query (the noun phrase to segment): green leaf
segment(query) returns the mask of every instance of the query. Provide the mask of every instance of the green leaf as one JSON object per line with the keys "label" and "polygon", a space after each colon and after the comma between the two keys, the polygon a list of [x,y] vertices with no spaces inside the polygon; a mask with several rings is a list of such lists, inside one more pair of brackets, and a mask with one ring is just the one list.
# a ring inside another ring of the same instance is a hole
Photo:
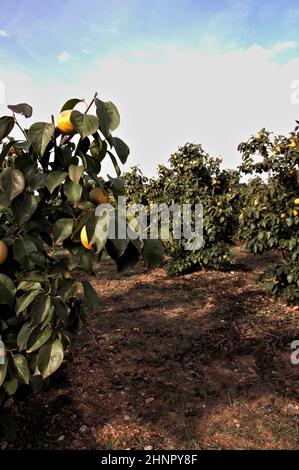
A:
{"label": "green leaf", "polygon": [[117,261],[117,267],[119,272],[121,272],[134,266],[138,262],[139,258],[139,252],[135,245],[130,241],[125,251]]}
{"label": "green leaf", "polygon": [[14,159],[14,168],[20,170],[22,173],[27,183],[27,185],[32,182],[31,181],[38,172],[38,166],[37,162],[33,161],[28,155],[23,154],[18,156]]}
{"label": "green leaf", "polygon": [[26,358],[21,354],[17,354],[13,356],[13,360],[15,367],[17,373],[19,377],[24,383],[28,385],[29,383],[30,373],[27,362]]}
{"label": "green leaf", "polygon": [[47,317],[51,307],[51,298],[49,295],[41,294],[37,296],[33,303],[31,304],[29,312],[31,318],[31,322],[34,326],[40,323],[44,322]]}
{"label": "green leaf", "polygon": [[65,196],[72,202],[76,202],[80,201],[83,189],[81,185],[82,184],[77,184],[71,181],[69,182],[64,184],[64,188],[63,188]]}
{"label": "green leaf", "polygon": [[106,153],[107,149],[107,144],[104,140],[103,142],[97,132],[95,135],[94,133],[94,139],[91,143],[90,146],[90,150],[92,157],[100,161],[103,159]]}
{"label": "green leaf", "polygon": [[65,300],[67,300],[74,296],[76,292],[77,288],[77,282],[73,279],[65,279],[62,286],[60,288],[58,292],[57,291],[58,296],[60,296]]}
{"label": "green leaf", "polygon": [[65,179],[67,175],[67,173],[66,172],[58,171],[53,171],[47,175],[46,184],[46,186],[51,194],[57,186],[59,186]]}
{"label": "green leaf", "polygon": [[99,299],[97,294],[91,284],[87,281],[82,281],[82,284],[86,301],[89,309],[92,311],[96,309],[99,305]]}
{"label": "green leaf", "polygon": [[75,110],[74,112],[73,110],[70,116],[70,120],[77,132],[79,132],[82,138],[82,139],[88,136],[93,134],[98,130],[99,126],[99,121],[97,117],[92,115],[87,115],[83,114],[80,112]]}
{"label": "green leaf", "polygon": [[76,184],[78,184],[81,178],[84,171],[84,167],[82,166],[71,165],[69,168],[69,176],[72,181]]}
{"label": "green leaf", "polygon": [[113,193],[115,198],[117,199],[118,196],[125,195],[126,193],[125,189],[124,182],[122,179],[118,178],[114,178],[109,175],[107,175],[109,180],[111,183]]}
{"label": "green leaf", "polygon": [[5,168],[2,172],[0,176],[0,188],[3,193],[7,196],[7,198],[11,201],[21,193],[22,193],[25,187],[25,179],[21,171],[15,169],[9,168]]}
{"label": "green leaf", "polygon": [[120,122],[120,116],[118,111],[115,105],[111,102],[104,102],[96,98],[95,102],[97,110],[97,115],[99,119],[100,127],[99,125],[101,131],[107,139],[113,131],[119,126]]}
{"label": "green leaf", "polygon": [[18,379],[14,377],[10,378],[10,379],[5,381],[3,385],[4,390],[5,390],[8,395],[14,395],[18,387]]}
{"label": "green leaf", "polygon": [[125,251],[130,240],[126,239],[108,239],[105,247],[107,251],[107,252],[112,259],[116,261],[120,258]]}
{"label": "green leaf", "polygon": [[18,225],[22,225],[30,219],[36,210],[37,204],[35,196],[31,194],[20,194],[12,203],[12,211]]}
{"label": "green leaf", "polygon": [[97,219],[95,215],[95,211],[92,211],[87,221],[86,226],[87,237],[88,241],[91,245],[95,243],[95,231],[97,223]]}
{"label": "green leaf", "polygon": [[118,177],[121,175],[121,171],[118,164],[116,159],[114,155],[109,151],[107,151],[110,157],[113,164]]}
{"label": "green leaf", "polygon": [[32,177],[28,183],[29,188],[33,191],[35,191],[37,190],[45,187],[47,179],[47,175],[43,173],[35,173]]}
{"label": "green leaf", "polygon": [[4,364],[0,364],[0,387],[1,387],[5,379],[7,371],[7,360],[5,357],[5,362]]}
{"label": "green leaf", "polygon": [[21,104],[13,105],[8,105],[7,108],[14,112],[14,113],[23,115],[24,116],[29,119],[32,115],[33,110],[31,106],[25,103],[19,103]]}
{"label": "green leaf", "polygon": [[143,252],[144,261],[148,267],[153,268],[160,266],[163,260],[163,255],[164,253],[163,246],[160,240],[156,239],[150,240],[152,239],[144,239]]}
{"label": "green leaf", "polygon": [[[35,384],[39,382],[42,386],[42,378],[40,377],[40,373],[38,369],[37,363],[38,357],[38,353],[34,353],[36,354],[30,354],[28,357],[28,365],[31,372],[33,372],[33,376],[31,378],[31,383],[33,390],[33,391],[37,391],[41,389],[36,390],[35,388]],[[36,379],[36,383],[35,381]]]}
{"label": "green leaf", "polygon": [[78,218],[76,220],[74,224],[73,231],[73,236],[75,237],[76,234],[79,234],[77,233],[82,231],[81,230],[88,220],[91,214],[91,212],[88,208],[87,210],[82,211]]}
{"label": "green leaf", "polygon": [[293,283],[295,278],[293,274],[289,274],[287,277],[287,280],[289,284]]}
{"label": "green leaf", "polygon": [[34,242],[30,239],[26,238],[17,238],[14,244],[13,250],[15,259],[19,262],[21,266],[27,269],[35,269],[36,267],[34,266],[33,259],[34,255],[38,254],[38,249]]}
{"label": "green leaf", "polygon": [[0,274],[0,304],[2,305],[6,305],[13,306],[15,302],[16,289],[13,282],[12,281],[9,277],[3,274]]}
{"label": "green leaf", "polygon": [[55,152],[55,164],[56,162],[58,168],[67,169],[71,163],[72,155],[73,150],[71,141],[61,147],[60,146],[56,147]]}
{"label": "green leaf", "polygon": [[19,351],[25,350],[27,347],[27,345],[29,337],[34,329],[35,329],[35,326],[32,326],[30,322],[26,322],[21,328],[17,337],[17,345],[19,349]]}
{"label": "green leaf", "polygon": [[51,322],[55,312],[55,308],[52,304],[48,314],[47,315],[45,319],[41,325],[41,327],[42,329],[46,327]]}
{"label": "green leaf", "polygon": [[86,154],[88,151],[90,147],[90,141],[89,137],[85,137],[84,139],[79,139],[79,140],[76,152],[77,156],[81,151],[84,154]]}
{"label": "green leaf", "polygon": [[34,289],[24,294],[18,298],[17,297],[16,306],[16,314],[18,315],[24,311],[33,301],[36,297],[41,291],[41,289]]}
{"label": "green leaf", "polygon": [[23,150],[27,152],[29,151],[30,147],[31,144],[30,144],[29,140],[23,141],[25,140],[16,140],[18,141],[13,141],[13,147],[17,149]]}
{"label": "green leaf", "polygon": [[94,175],[98,175],[100,173],[101,169],[101,165],[100,161],[86,154],[87,155],[82,155],[82,160],[85,166],[85,169],[88,174],[94,177]]}
{"label": "green leaf", "polygon": [[82,246],[76,250],[76,262],[74,266],[71,269],[81,270],[86,272],[90,274],[92,274],[93,270],[94,252],[92,251],[87,250]]}
{"label": "green leaf", "polygon": [[112,140],[113,145],[118,156],[122,163],[123,164],[125,164],[130,153],[130,150],[127,144],[119,138],[117,137],[113,137]]}
{"label": "green leaf", "polygon": [[13,141],[10,141],[4,145],[2,146],[2,150],[0,154],[0,165],[2,168],[3,161],[4,163],[5,158],[8,154],[10,150],[14,145],[15,141],[11,140]]}
{"label": "green leaf", "polygon": [[99,206],[97,207],[95,214],[96,217],[95,234],[97,249],[97,251],[101,251],[104,247],[106,243],[109,233],[110,215],[108,210]]}
{"label": "green leaf", "polygon": [[66,322],[68,319],[70,311],[70,309],[64,300],[60,297],[55,297],[53,300],[53,301],[55,308],[55,312],[58,317],[59,318],[63,321]]}
{"label": "green leaf", "polygon": [[73,219],[68,218],[65,218],[57,220],[53,228],[53,236],[56,243],[61,243],[72,234],[73,226]]}
{"label": "green leaf", "polygon": [[52,328],[49,326],[43,330],[35,329],[30,336],[30,337],[28,341],[28,346],[27,353],[31,353],[39,349],[47,342],[50,337],[52,333]]}
{"label": "green leaf", "polygon": [[63,360],[64,354],[63,346],[60,340],[58,338],[53,342],[48,343],[41,347],[38,357],[38,367],[41,374],[44,379],[54,373],[60,366]]}
{"label": "green leaf", "polygon": [[37,284],[40,286],[40,281],[46,282],[47,281],[47,277],[43,276],[41,277],[40,273],[37,271],[32,271],[29,273],[27,273],[20,277],[20,282],[18,285],[18,290],[22,290],[20,289],[27,290],[35,287],[33,286]]}
{"label": "green leaf", "polygon": [[55,130],[53,123],[37,122],[30,127],[28,133],[28,137],[36,153],[41,157],[43,156],[47,147],[49,143],[53,137]]}
{"label": "green leaf", "polygon": [[69,110],[71,110],[79,103],[84,101],[85,100],[81,99],[74,98],[72,99],[67,100],[63,106],[60,111],[61,112]]}
{"label": "green leaf", "polygon": [[0,142],[6,137],[9,135],[13,128],[15,122],[13,117],[9,116],[4,116],[0,118]]}

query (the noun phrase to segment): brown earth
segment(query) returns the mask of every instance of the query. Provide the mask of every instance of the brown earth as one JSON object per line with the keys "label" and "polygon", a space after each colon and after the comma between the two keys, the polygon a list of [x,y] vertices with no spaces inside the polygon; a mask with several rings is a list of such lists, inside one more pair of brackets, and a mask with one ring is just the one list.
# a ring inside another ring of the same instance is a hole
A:
{"label": "brown earth", "polygon": [[13,445],[2,441],[2,448],[99,449],[291,449],[299,449],[299,367],[290,363],[291,341],[299,337],[299,307],[289,307],[269,296],[261,285],[256,283],[257,276],[274,259],[272,255],[254,257],[238,247],[236,268],[231,272],[198,272],[175,278],[169,277],[162,268],[148,273],[142,264],[122,274],[117,273],[113,262],[105,260],[99,265],[96,279],[91,280],[101,299],[101,309],[88,317],[88,329],[82,327],[78,339],[78,354],[76,364],[69,355],[49,386],[43,392],[9,403],[18,423],[18,439]]}

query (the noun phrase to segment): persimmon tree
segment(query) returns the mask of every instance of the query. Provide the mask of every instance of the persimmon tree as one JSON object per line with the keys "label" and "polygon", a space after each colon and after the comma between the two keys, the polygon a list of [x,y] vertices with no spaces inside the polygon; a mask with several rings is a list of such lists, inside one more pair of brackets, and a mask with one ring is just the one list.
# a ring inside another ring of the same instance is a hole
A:
{"label": "persimmon tree", "polygon": [[126,192],[126,196],[128,204],[142,204],[148,207],[149,201],[150,191],[149,182],[148,178],[143,174],[139,167],[133,165],[129,171],[125,172],[123,176],[123,180],[125,184]]}
{"label": "persimmon tree", "polygon": [[[19,120],[30,120],[33,108],[24,103],[8,107],[13,114],[0,117],[0,334],[5,347],[5,356],[0,359],[0,425],[11,438],[11,428],[5,425],[8,419],[3,406],[8,397],[15,395],[20,386],[38,387],[61,366],[67,347],[75,354],[75,334],[80,319],[85,319],[85,307],[91,310],[98,309],[98,298],[91,284],[85,280],[81,283],[85,300],[77,293],[80,285],[75,276],[79,270],[93,275],[93,264],[99,262],[104,250],[115,260],[118,270],[123,270],[128,266],[133,266],[142,255],[147,265],[157,264],[157,240],[152,248],[150,239],[123,237],[108,237],[110,225],[116,220],[118,211],[117,198],[125,193],[118,162],[125,163],[129,154],[129,147],[114,133],[120,122],[119,112],[112,102],[103,102],[96,95],[84,113],[74,109],[82,100],[76,99],[68,100],[59,112],[57,128],[54,117],[47,122],[37,122],[23,128]],[[116,172],[116,177],[108,176],[106,182],[101,175],[101,163],[105,157],[112,159]],[[113,208],[97,212],[97,207],[110,202]],[[16,129],[23,134],[21,138],[14,137]],[[98,237],[96,228],[100,225],[102,237]],[[89,112],[93,105],[94,113]]]}
{"label": "persimmon tree", "polygon": [[287,300],[298,302],[299,298],[299,165],[299,140],[298,126],[287,136],[280,135],[276,136],[264,129],[262,129],[247,141],[239,145],[243,160],[241,167],[242,172],[253,177],[249,182],[247,188],[243,193],[242,202],[242,209],[239,220],[240,225],[239,230],[240,237],[245,240],[249,250],[256,254],[275,249],[280,253],[281,260],[268,268],[262,278],[272,293],[281,295]]}
{"label": "persimmon tree", "polygon": [[149,206],[165,204],[170,207],[174,204],[180,205],[189,204],[193,215],[195,204],[203,204],[203,246],[199,249],[185,250],[186,239],[172,239],[170,230],[170,238],[163,241],[170,259],[167,267],[170,274],[179,274],[193,269],[218,268],[226,268],[234,263],[230,248],[237,228],[238,218],[239,190],[239,172],[234,170],[224,170],[220,169],[221,159],[212,157],[200,146],[188,143],[171,156],[169,160],[170,166],[158,165],[158,175],[149,180],[143,176],[137,168],[133,168],[126,176],[128,198],[133,202],[143,203]]}

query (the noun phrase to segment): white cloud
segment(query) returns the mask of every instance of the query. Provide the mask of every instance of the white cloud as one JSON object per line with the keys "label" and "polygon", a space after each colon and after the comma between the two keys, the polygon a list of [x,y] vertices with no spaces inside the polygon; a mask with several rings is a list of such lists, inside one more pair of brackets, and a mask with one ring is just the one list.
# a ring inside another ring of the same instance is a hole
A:
{"label": "white cloud", "polygon": [[[126,57],[116,56],[97,61],[82,73],[75,74],[71,80],[51,81],[48,85],[33,83],[29,77],[0,72],[0,79],[6,84],[6,98],[8,103],[28,101],[34,108],[34,120],[50,120],[51,113],[56,114],[67,99],[75,96],[89,100],[95,91],[99,91],[101,99],[113,101],[118,106],[121,116],[121,126],[115,133],[129,144],[132,153],[125,168],[138,163],[146,174],[153,175],[157,165],[166,162],[171,153],[186,142],[202,143],[205,149],[213,155],[223,156],[225,167],[235,167],[240,164],[240,156],[236,149],[238,144],[263,127],[278,133],[289,133],[299,116],[299,105],[291,105],[291,83],[299,78],[299,58],[281,65],[273,61],[273,51],[256,45],[246,49],[235,49],[224,53],[181,48],[161,45],[154,48],[144,49],[144,54],[132,54]],[[104,163],[105,170],[113,171]]]}
{"label": "white cloud", "polygon": [[272,51],[255,45],[247,49],[237,49],[224,53],[180,49],[173,47],[161,48],[151,55],[146,53],[138,59],[112,58],[98,64],[97,71],[84,80],[88,89],[100,88],[106,99],[113,99],[119,105],[122,121],[120,132],[128,141],[132,149],[130,164],[137,163],[148,173],[153,174],[158,163],[165,162],[178,146],[188,141],[202,143],[207,151],[223,157],[225,166],[237,166],[240,162],[240,156],[237,151],[238,144],[263,127],[279,132],[286,133],[290,131],[299,115],[299,107],[291,104],[291,82],[299,77],[298,71],[299,59],[282,65],[274,62]]}
{"label": "white cloud", "polygon": [[71,54],[67,51],[63,51],[57,56],[59,57],[57,57],[60,64],[65,64],[69,62],[71,58]]}
{"label": "white cloud", "polygon": [[288,50],[293,50],[297,48],[298,44],[296,41],[286,41],[284,42],[280,42],[276,43],[273,49],[273,51],[279,53]]}
{"label": "white cloud", "polygon": [[5,30],[0,29],[0,37],[8,37],[11,35]]}

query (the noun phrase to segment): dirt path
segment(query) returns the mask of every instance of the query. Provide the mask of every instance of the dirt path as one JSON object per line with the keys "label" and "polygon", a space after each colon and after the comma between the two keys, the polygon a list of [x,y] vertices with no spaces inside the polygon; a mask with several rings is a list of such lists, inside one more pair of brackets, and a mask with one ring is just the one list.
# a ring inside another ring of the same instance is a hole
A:
{"label": "dirt path", "polygon": [[290,364],[290,341],[299,338],[299,308],[290,308],[268,296],[263,288],[255,282],[258,275],[271,260],[270,256],[254,257],[238,249],[236,271],[224,273],[215,272],[195,273],[176,278],[169,278],[162,269],[149,272],[141,265],[123,274],[118,274],[112,261],[104,261],[99,267],[96,280],[91,281],[101,298],[101,309],[89,317],[90,334],[84,329],[79,334],[77,364],[68,358],[48,388],[41,393],[11,405],[17,418],[19,433],[14,448],[103,449],[171,449],[175,448],[218,449],[299,448],[299,368]]}

